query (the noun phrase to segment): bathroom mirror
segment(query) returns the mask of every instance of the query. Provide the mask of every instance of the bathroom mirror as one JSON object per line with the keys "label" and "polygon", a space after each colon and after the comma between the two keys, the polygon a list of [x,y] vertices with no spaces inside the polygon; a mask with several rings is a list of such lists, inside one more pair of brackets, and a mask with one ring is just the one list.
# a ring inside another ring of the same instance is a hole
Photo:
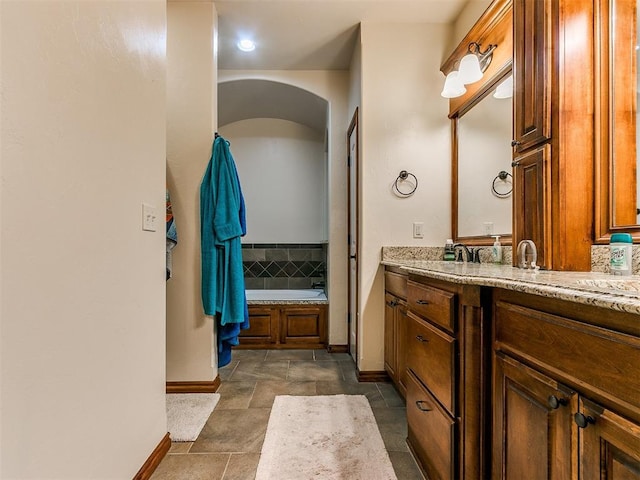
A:
{"label": "bathroom mirror", "polygon": [[495,93],[498,87],[510,81],[511,69],[509,68],[487,84],[467,110],[452,118],[453,125],[452,226],[453,241],[469,243],[475,245],[488,245],[493,243],[492,235],[501,235],[501,243],[509,244],[511,239],[513,180],[511,174],[512,149],[510,145],[512,138],[512,97],[496,98]]}
{"label": "bathroom mirror", "polygon": [[640,194],[638,171],[639,162],[637,145],[638,131],[638,84],[640,80],[638,73],[639,46],[638,23],[638,12],[640,1],[616,0],[600,0],[598,4],[599,36],[595,41],[600,60],[600,72],[596,86],[600,93],[600,106],[595,110],[599,134],[596,138],[602,139],[597,153],[599,157],[597,173],[599,177],[596,189],[597,204],[599,208],[596,218],[596,241],[606,243],[610,234],[621,231],[632,233],[635,240],[640,240],[640,217],[638,213]]}

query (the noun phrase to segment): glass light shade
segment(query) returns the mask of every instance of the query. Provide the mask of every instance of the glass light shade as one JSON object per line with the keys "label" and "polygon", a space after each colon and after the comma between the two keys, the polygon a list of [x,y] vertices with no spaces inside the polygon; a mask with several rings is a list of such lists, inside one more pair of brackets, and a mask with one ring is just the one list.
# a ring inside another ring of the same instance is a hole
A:
{"label": "glass light shade", "polygon": [[511,75],[505,79],[502,83],[498,85],[494,94],[493,93],[493,97],[497,99],[504,99],[513,97],[513,76]]}
{"label": "glass light shade", "polygon": [[464,84],[470,84],[475,82],[481,79],[483,75],[480,65],[479,59],[477,55],[473,53],[470,53],[461,58],[458,79]]}
{"label": "glass light shade", "polygon": [[444,86],[442,91],[441,96],[445,98],[453,98],[458,97],[466,93],[466,89],[459,79],[459,75],[458,71],[451,71],[446,77]]}

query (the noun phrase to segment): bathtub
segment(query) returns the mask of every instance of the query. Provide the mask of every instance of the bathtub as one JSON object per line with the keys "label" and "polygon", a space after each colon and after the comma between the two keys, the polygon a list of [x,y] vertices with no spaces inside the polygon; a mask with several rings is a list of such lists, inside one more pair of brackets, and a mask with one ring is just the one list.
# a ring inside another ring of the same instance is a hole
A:
{"label": "bathtub", "polygon": [[270,290],[246,290],[247,302],[319,302],[326,302],[327,298],[325,292],[321,289],[282,290]]}

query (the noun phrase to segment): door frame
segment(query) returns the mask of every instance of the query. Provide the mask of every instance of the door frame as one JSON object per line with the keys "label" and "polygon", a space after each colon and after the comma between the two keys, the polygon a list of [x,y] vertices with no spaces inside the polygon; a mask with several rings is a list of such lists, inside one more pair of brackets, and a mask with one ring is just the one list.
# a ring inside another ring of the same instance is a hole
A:
{"label": "door frame", "polygon": [[[357,365],[358,344],[357,346],[358,331],[359,291],[358,287],[359,281],[359,214],[359,142],[359,107],[356,107],[347,132],[347,163],[347,242],[348,246],[347,253],[348,292],[347,313],[347,348]],[[355,131],[355,158],[351,158],[350,145]],[[355,263],[355,274],[352,279],[351,273],[352,269],[351,264],[352,259]],[[351,345],[352,328],[354,328],[355,345]],[[352,235],[354,247],[353,259],[351,249]],[[351,204],[354,197],[355,205]]]}

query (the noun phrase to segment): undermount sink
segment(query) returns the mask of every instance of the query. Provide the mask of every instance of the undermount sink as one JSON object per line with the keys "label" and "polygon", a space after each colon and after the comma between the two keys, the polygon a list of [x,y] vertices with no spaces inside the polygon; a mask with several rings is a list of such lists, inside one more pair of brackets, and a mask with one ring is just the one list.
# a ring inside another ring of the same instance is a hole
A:
{"label": "undermount sink", "polygon": [[640,293],[640,278],[614,278],[610,279],[585,279],[577,280],[576,284],[583,286],[601,288],[601,289],[616,290]]}

